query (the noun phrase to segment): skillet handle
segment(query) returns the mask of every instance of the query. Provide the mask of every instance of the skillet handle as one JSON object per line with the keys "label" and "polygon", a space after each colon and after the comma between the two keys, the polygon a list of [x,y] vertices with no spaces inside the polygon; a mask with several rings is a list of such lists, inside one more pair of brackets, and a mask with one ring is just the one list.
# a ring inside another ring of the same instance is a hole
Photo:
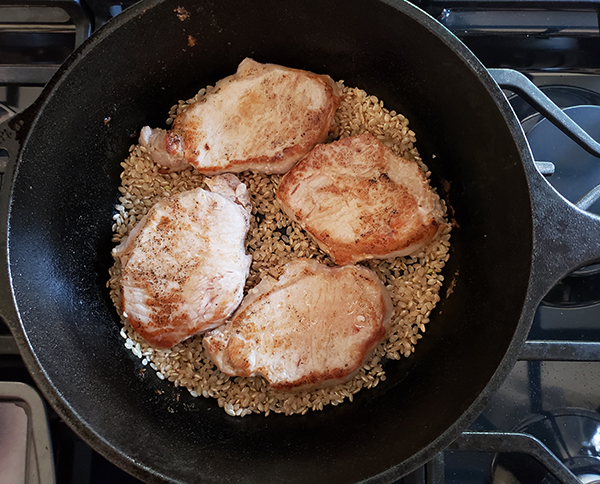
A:
{"label": "skillet handle", "polygon": [[34,107],[30,107],[22,113],[13,116],[0,124],[0,178],[1,182],[0,191],[0,317],[9,327],[14,334],[18,324],[18,320],[13,302],[10,281],[8,255],[8,213],[12,190],[12,181],[21,147],[32,120]]}
{"label": "skillet handle", "polygon": [[[0,177],[1,182],[0,189],[0,219],[5,220],[8,207],[8,201],[11,195],[5,196],[6,192],[10,190],[11,181],[22,144],[32,122],[36,110],[35,103],[21,113],[15,115],[0,123]],[[1,228],[0,233],[5,240],[6,237],[5,230]]]}
{"label": "skillet handle", "polygon": [[18,115],[16,115],[0,124],[0,174],[4,175],[6,173],[8,165],[14,163],[14,161],[20,148],[20,143],[17,136],[18,132],[22,126],[24,120],[20,120]]}
{"label": "skillet handle", "polygon": [[532,163],[527,169],[532,202],[534,227],[533,272],[529,296],[539,302],[553,286],[570,273],[579,268],[600,261],[600,217],[579,208],[560,195],[538,171]]}
{"label": "skillet handle", "polygon": [[[534,256],[532,284],[528,297],[539,300],[558,282],[572,271],[600,260],[600,217],[584,211],[600,196],[600,186],[595,188],[575,205],[568,201],[557,192],[540,173],[533,163],[525,163],[525,169],[528,177],[532,200],[534,224]],[[520,72],[507,69],[489,69],[488,72],[500,87],[514,92],[522,97],[576,143],[595,156],[600,157],[600,145],[546,96],[526,77]]]}

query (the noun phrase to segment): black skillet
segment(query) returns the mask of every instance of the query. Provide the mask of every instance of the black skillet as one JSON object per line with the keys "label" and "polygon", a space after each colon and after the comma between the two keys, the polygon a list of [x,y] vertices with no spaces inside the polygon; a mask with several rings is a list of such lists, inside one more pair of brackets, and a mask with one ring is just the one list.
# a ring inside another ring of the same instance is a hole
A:
{"label": "black skillet", "polygon": [[[64,64],[30,112],[3,127],[0,146],[11,153],[1,193],[3,249],[1,313],[14,334],[31,374],[52,406],[95,449],[126,470],[144,480],[255,482],[306,482],[393,481],[431,458],[469,425],[512,368],[540,298],[568,271],[600,257],[599,221],[564,201],[535,170],[530,151],[517,121],[497,83],[473,55],[449,32],[419,9],[401,1],[184,0],[176,2],[151,0],[138,3],[98,31]],[[211,400],[193,397],[141,369],[140,361],[123,347],[118,320],[105,287],[111,260],[111,218],[118,195],[120,164],[141,125],[162,126],[169,106],[232,72],[245,56],[329,75],[370,92],[410,118],[422,156],[434,173],[434,183],[448,182],[448,199],[456,215],[452,255],[445,274],[455,287],[434,311],[428,330],[413,357],[386,365],[388,379],[376,389],[359,393],[355,401],[304,416],[230,417]],[[182,7],[188,15],[178,16],[175,8]]]}

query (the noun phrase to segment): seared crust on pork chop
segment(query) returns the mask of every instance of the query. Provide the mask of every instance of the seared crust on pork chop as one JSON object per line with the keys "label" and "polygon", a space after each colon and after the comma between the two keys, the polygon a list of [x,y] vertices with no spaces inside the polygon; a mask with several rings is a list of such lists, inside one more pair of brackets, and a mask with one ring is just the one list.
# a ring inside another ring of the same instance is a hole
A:
{"label": "seared crust on pork chop", "polygon": [[248,377],[262,374],[274,389],[286,390],[327,385],[342,382],[353,376],[378,343],[384,338],[389,325],[393,308],[389,294],[375,273],[361,266],[329,267],[314,260],[297,259],[285,265],[283,275],[277,280],[267,276],[248,294],[229,322],[205,334],[203,344],[211,360],[227,375]]}
{"label": "seared crust on pork chop", "polygon": [[351,264],[364,259],[397,257],[412,254],[430,243],[443,227],[443,212],[438,195],[432,191],[426,178],[417,163],[398,156],[369,133],[360,135],[317,146],[302,160],[284,176],[277,190],[277,198],[283,210],[315,239],[321,248],[333,258],[338,265]]}
{"label": "seared crust on pork chop", "polygon": [[212,191],[197,189],[184,192],[162,200],[153,206],[122,243],[112,253],[120,258],[122,266],[121,293],[121,308],[124,316],[135,331],[154,347],[163,348],[170,347],[199,332],[205,331],[223,323],[240,304],[252,257],[245,253],[244,240],[249,227],[250,199],[245,185],[231,173],[207,179],[206,183]]}
{"label": "seared crust on pork chop", "polygon": [[248,58],[241,62],[236,73],[217,82],[213,90],[175,118],[171,131],[143,127],[140,136],[140,144],[145,147],[153,161],[176,170],[191,165],[203,174],[212,174],[250,170],[267,173],[285,173],[317,144],[325,140],[332,126],[333,118],[341,100],[341,90],[330,77],[272,64],[262,64]]}

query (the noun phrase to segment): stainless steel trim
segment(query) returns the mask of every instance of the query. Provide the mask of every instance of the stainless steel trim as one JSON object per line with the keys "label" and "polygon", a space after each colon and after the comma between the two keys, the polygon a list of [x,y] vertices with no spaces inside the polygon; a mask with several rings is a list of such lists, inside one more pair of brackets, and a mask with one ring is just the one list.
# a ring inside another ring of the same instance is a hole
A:
{"label": "stainless steel trim", "polygon": [[56,484],[50,436],[44,403],[37,391],[28,385],[18,382],[0,382],[0,401],[14,403],[22,407],[27,414],[28,426],[26,476],[26,484]]}

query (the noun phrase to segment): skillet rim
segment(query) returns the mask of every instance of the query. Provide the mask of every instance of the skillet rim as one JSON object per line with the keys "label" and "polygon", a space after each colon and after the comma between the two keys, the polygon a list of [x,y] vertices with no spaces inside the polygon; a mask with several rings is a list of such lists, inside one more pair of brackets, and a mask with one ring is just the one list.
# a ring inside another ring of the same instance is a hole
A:
{"label": "skillet rim", "polygon": [[[9,233],[6,237],[6,269],[10,284],[13,307],[8,321],[12,319],[11,327],[24,360],[34,379],[57,412],[89,443],[99,452],[135,476],[146,479],[151,478],[167,479],[167,477],[137,462],[120,452],[99,434],[91,430],[64,398],[40,365],[19,318],[10,272],[8,247]],[[522,308],[521,315],[510,344],[500,364],[482,391],[460,418],[432,443],[402,463],[368,480],[381,483],[388,478],[400,476],[401,469],[415,468],[445,447],[468,426],[481,411],[491,396],[500,386],[516,362],[519,350],[525,340],[537,302],[527,298]],[[459,39],[426,13],[408,2],[388,0],[381,0],[425,27],[442,41],[474,71],[496,104],[513,136],[522,162],[526,168],[533,165],[533,160],[519,124],[503,93],[484,67]],[[144,0],[126,10],[91,36],[61,67],[35,104],[35,116],[27,131],[22,147],[26,146],[35,129],[35,125],[53,91],[68,77],[72,68],[85,57],[86,52],[94,48],[113,32],[132,19],[144,14],[146,10],[164,2],[164,0]],[[7,226],[11,215],[10,211],[14,178],[18,176],[18,163],[21,151],[16,162],[8,171],[2,190],[2,197],[9,209],[2,220],[3,227]],[[529,289],[531,286],[532,265],[529,269]],[[527,179],[529,185],[529,173]]]}

